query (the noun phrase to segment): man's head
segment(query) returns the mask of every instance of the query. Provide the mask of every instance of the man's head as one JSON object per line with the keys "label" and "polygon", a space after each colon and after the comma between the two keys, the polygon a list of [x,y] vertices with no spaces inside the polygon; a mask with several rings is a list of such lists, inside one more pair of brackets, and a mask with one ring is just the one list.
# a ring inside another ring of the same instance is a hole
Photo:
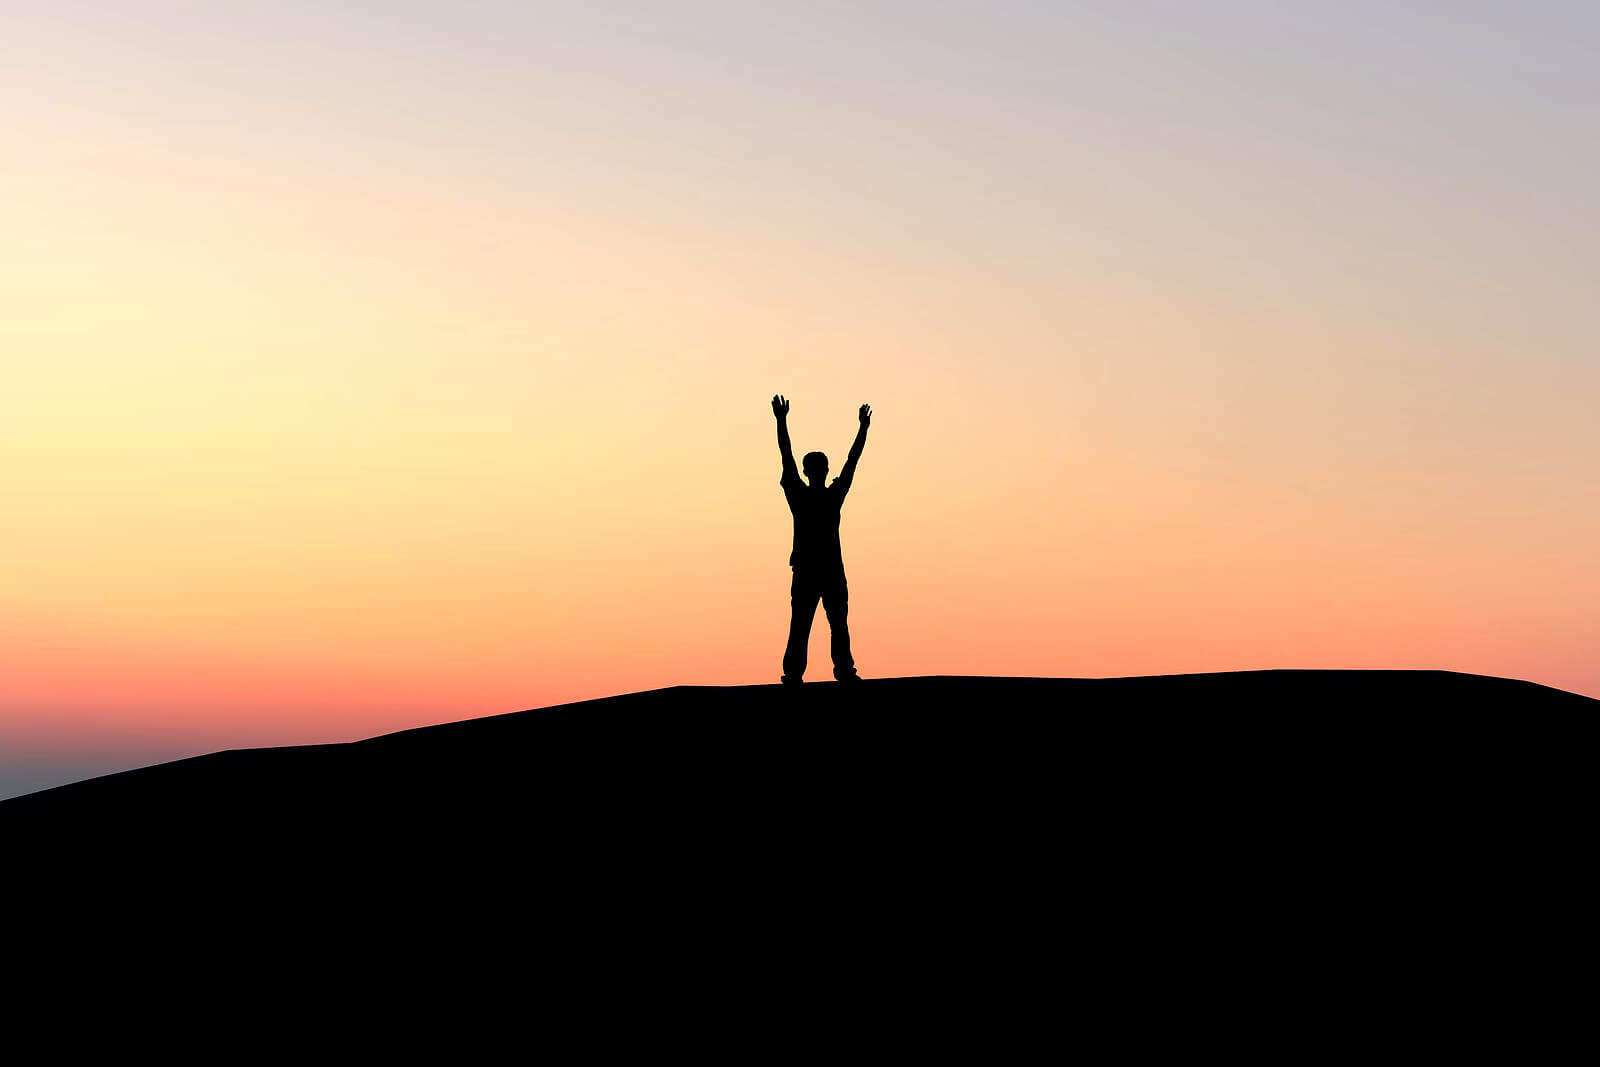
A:
{"label": "man's head", "polygon": [[802,461],[802,470],[813,486],[822,486],[825,482],[829,468],[827,456],[821,452],[814,451],[806,454]]}

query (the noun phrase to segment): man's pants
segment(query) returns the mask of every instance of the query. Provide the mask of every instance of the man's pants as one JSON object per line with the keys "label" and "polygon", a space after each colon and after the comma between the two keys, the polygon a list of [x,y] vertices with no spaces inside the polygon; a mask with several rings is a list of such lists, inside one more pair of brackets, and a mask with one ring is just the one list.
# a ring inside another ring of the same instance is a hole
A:
{"label": "man's pants", "polygon": [[847,585],[843,570],[818,572],[806,571],[796,568],[791,587],[791,620],[789,638],[783,661],[784,682],[797,683],[802,679],[807,663],[808,644],[817,604],[821,599],[831,632],[831,651],[835,678],[842,679],[856,676],[847,625]]}

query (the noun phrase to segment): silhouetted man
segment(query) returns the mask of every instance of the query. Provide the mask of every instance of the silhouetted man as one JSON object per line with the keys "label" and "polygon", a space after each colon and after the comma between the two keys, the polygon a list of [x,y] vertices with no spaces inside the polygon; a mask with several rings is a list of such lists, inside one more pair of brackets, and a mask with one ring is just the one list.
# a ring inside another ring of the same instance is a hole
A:
{"label": "silhouetted man", "polygon": [[850,487],[865,442],[871,415],[870,407],[864,403],[859,410],[860,427],[840,475],[830,486],[826,481],[829,460],[822,452],[807,453],[802,462],[809,485],[802,482],[795,465],[787,424],[789,402],[780,395],[772,400],[783,467],[780,481],[794,519],[794,538],[790,564],[793,569],[790,632],[783,662],[783,684],[800,685],[806,667],[809,636],[819,598],[822,602],[831,629],[831,651],[835,677],[842,682],[860,681],[851,654],[847,622],[847,588],[838,532],[841,506]]}

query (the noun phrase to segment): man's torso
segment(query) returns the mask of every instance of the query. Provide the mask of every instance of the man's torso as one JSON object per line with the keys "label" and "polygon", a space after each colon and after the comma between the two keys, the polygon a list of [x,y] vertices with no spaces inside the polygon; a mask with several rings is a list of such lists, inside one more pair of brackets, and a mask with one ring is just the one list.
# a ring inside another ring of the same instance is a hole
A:
{"label": "man's torso", "polygon": [[794,521],[794,535],[790,565],[798,570],[819,571],[842,571],[843,567],[839,533],[840,516],[845,490],[838,481],[822,489],[813,489],[797,479],[781,481]]}

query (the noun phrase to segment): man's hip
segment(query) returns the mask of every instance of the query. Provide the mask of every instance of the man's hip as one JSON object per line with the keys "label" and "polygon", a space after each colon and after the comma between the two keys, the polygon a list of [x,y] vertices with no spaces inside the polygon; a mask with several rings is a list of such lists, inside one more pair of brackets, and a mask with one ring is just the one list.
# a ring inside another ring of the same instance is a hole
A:
{"label": "man's hip", "polygon": [[796,566],[793,570],[792,591],[798,594],[814,591],[818,593],[831,592],[843,592],[847,587],[847,580],[842,564],[835,567],[818,568]]}

